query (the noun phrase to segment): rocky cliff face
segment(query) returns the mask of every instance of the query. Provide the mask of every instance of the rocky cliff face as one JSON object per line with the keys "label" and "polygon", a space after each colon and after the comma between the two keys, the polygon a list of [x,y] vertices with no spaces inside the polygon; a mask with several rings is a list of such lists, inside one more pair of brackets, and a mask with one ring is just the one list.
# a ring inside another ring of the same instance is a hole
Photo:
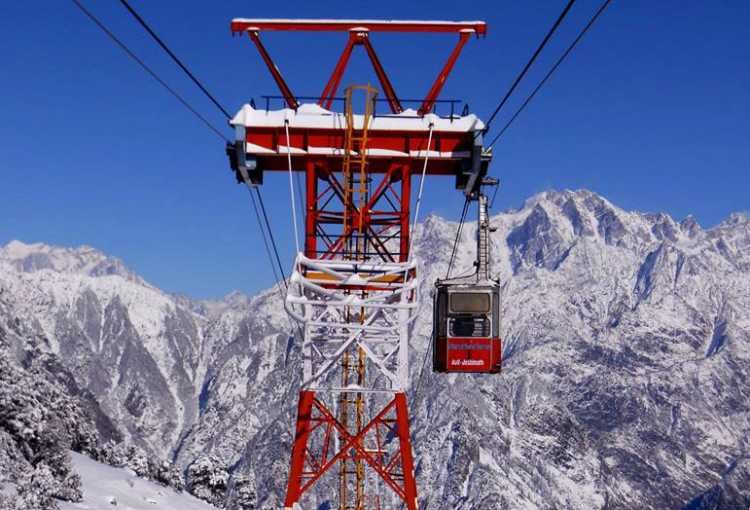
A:
{"label": "rocky cliff face", "polygon": [[[493,216],[493,269],[503,283],[504,372],[498,376],[437,375],[421,368],[431,331],[431,282],[445,274],[457,225],[432,216],[418,229],[415,250],[421,262],[423,309],[412,338],[412,389],[409,395],[421,507],[433,509],[553,508],[741,508],[750,496],[747,473],[750,421],[750,220],[740,213],[705,231],[690,217],[679,223],[666,215],[625,212],[591,191],[539,193],[518,209]],[[14,314],[25,318],[74,375],[78,385],[91,391],[123,436],[185,466],[201,454],[211,454],[255,479],[261,505],[276,506],[284,491],[299,371],[297,347],[278,294],[270,290],[252,298],[236,294],[215,302],[199,302],[165,293],[143,281],[120,262],[90,248],[66,249],[11,243],[0,250],[0,289]],[[463,229],[457,272],[470,270],[474,255],[474,226]],[[314,509],[332,495],[322,490],[310,499]],[[257,265],[267,263],[259,252]]]}
{"label": "rocky cliff face", "polygon": [[59,356],[81,385],[94,393],[105,411],[119,426],[126,438],[161,453],[172,449],[183,427],[195,418],[194,378],[201,378],[197,352],[202,346],[200,331],[192,314],[175,304],[169,296],[145,283],[116,260],[85,246],[75,250],[12,242],[0,252],[0,283],[17,316],[24,317],[46,341],[48,349]]}

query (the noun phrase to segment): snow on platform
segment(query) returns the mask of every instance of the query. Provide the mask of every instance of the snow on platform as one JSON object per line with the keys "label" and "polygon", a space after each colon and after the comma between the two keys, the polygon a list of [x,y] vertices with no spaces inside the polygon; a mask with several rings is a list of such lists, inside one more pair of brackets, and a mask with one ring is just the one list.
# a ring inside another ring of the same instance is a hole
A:
{"label": "snow on platform", "polygon": [[[288,122],[289,128],[328,129],[336,129],[343,130],[346,126],[346,117],[344,113],[329,111],[316,104],[302,104],[295,110],[288,108],[273,110],[257,109],[246,103],[229,123],[236,127],[282,127]],[[371,119],[369,129],[373,131],[383,130],[420,131],[427,132],[432,124],[436,132],[472,132],[484,129],[485,125],[476,115],[472,114],[447,118],[430,113],[423,116],[418,115],[417,110],[407,109],[398,114],[378,115]],[[353,117],[355,129],[362,129],[364,115],[354,113]]]}
{"label": "snow on platform", "polygon": [[213,506],[194,497],[186,492],[179,493],[172,489],[138,477],[129,469],[112,467],[95,461],[83,455],[71,452],[74,469],[81,476],[84,500],[78,503],[60,502],[60,509],[65,510],[110,510],[114,509],[133,510],[216,510]]}

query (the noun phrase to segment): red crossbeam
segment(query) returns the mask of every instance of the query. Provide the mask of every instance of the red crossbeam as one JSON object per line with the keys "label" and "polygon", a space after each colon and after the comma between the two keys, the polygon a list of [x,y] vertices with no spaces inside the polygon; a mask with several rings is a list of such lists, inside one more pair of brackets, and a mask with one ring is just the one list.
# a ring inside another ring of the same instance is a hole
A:
{"label": "red crossbeam", "polygon": [[487,25],[481,21],[394,21],[376,20],[254,19],[235,18],[230,24],[233,33],[246,32],[255,44],[281,92],[288,106],[293,109],[297,108],[298,102],[281,75],[279,68],[272,60],[259,38],[260,31],[346,31],[350,34],[346,45],[320,97],[319,104],[327,109],[331,109],[333,100],[355,45],[364,45],[393,113],[401,113],[403,109],[392,84],[369,39],[369,32],[424,33],[458,33],[460,38],[424,99],[418,111],[421,116],[429,112],[437,99],[457,59],[471,34],[475,34],[477,37],[486,35]]}
{"label": "red crossbeam", "polygon": [[401,113],[403,109],[398,99],[394,89],[370,41],[366,31],[361,32],[351,31],[346,45],[320,97],[319,104],[327,109],[331,109],[333,100],[339,87],[340,82],[348,63],[355,45],[360,45],[364,46],[385,94],[391,108],[392,113]]}
{"label": "red crossbeam", "polygon": [[385,95],[389,102],[392,113],[396,114],[402,112],[403,109],[397,97],[394,89],[368,37],[366,36],[362,38],[362,42],[373,65],[374,69],[383,89]]}
{"label": "red crossbeam", "polygon": [[472,30],[479,36],[486,36],[487,26],[484,21],[420,21],[380,20],[336,20],[314,19],[258,19],[236,18],[231,21],[231,31],[235,33],[251,30],[286,31],[348,31],[361,28],[373,32],[422,33],[457,33],[468,30]]}
{"label": "red crossbeam", "polygon": [[299,106],[296,98],[282,76],[280,71],[274,62],[260,39],[258,32],[247,32],[251,40],[252,40],[273,77],[283,96],[289,108],[295,109]]}
{"label": "red crossbeam", "polygon": [[342,53],[321,95],[319,103],[321,106],[329,110],[331,109],[333,100],[338,89],[340,82],[352,53],[354,47],[358,38],[357,34],[352,32]]}
{"label": "red crossbeam", "polygon": [[418,111],[420,115],[428,113],[437,99],[455,63],[463,48],[468,40],[470,34],[466,32],[461,32],[457,43],[441,71],[437,77]]}

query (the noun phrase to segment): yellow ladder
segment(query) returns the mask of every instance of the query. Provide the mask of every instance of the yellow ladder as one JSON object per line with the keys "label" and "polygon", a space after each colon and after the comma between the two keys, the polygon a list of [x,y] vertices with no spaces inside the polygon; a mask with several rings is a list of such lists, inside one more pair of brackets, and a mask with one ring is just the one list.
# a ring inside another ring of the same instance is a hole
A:
{"label": "yellow ladder", "polygon": [[[376,89],[368,85],[355,85],[347,87],[345,91],[345,105],[346,127],[344,146],[344,156],[342,169],[344,177],[344,199],[343,230],[345,234],[350,228],[357,231],[357,243],[348,250],[347,257],[359,260],[366,258],[366,251],[364,231],[364,217],[363,213],[368,199],[368,186],[367,157],[368,134],[373,114],[374,103],[377,93]],[[363,92],[365,103],[361,129],[356,129],[354,115],[354,96],[357,91]],[[355,208],[356,201],[356,225],[352,224],[352,214]]]}
{"label": "yellow ladder", "polygon": [[[373,115],[374,103],[377,93],[376,89],[368,84],[348,86],[345,90],[345,105],[346,127],[344,144],[343,173],[344,206],[342,235],[346,235],[350,228],[353,230],[344,249],[344,258],[352,260],[365,260],[367,247],[364,224],[364,213],[369,198],[367,160],[368,133]],[[365,467],[362,458],[352,459],[354,464],[353,471],[349,466],[350,459],[342,459],[339,475],[339,510],[365,510]],[[355,392],[354,399],[347,391],[339,397],[339,420],[348,430],[351,426],[350,421],[353,413],[355,433],[359,433],[363,427],[365,415],[365,401],[363,393]],[[342,358],[342,386],[347,388],[356,375],[356,385],[365,386],[365,353],[361,347],[356,347],[356,353],[344,352]],[[358,91],[363,93],[365,103],[362,118],[362,125],[359,130],[355,124],[354,97]],[[363,309],[353,316],[348,308],[346,314],[348,320],[362,324],[365,318]],[[354,506],[350,506],[349,484],[354,485]],[[356,242],[351,244],[351,240],[356,228]],[[354,480],[350,480],[349,475],[354,475]],[[352,216],[357,219],[354,226]],[[350,405],[354,408],[351,414]]]}

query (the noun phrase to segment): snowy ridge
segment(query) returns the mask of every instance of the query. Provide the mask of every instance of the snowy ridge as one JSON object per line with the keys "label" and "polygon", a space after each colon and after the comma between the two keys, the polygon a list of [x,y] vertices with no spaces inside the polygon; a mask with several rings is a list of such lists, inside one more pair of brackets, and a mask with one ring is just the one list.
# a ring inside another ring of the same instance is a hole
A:
{"label": "snowy ridge", "polygon": [[83,246],[76,248],[66,248],[50,246],[42,243],[26,244],[19,241],[12,241],[5,246],[0,248],[0,260],[13,264],[18,271],[31,272],[47,269],[59,272],[92,276],[119,275],[128,280],[142,284],[146,284],[140,277],[125,266],[122,261],[116,258],[107,256],[103,253],[89,246]]}

